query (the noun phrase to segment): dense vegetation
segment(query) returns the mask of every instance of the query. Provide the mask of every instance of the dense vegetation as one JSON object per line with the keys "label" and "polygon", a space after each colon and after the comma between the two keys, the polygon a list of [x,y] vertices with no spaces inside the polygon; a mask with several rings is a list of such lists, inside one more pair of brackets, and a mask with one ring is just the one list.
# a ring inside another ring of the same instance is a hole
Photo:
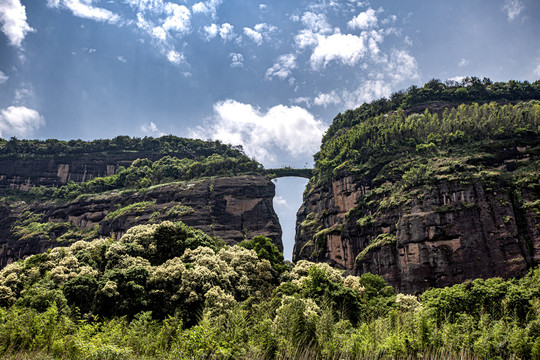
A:
{"label": "dense vegetation", "polygon": [[360,277],[346,276],[327,265],[300,261],[296,264],[284,264],[282,255],[269,239],[261,237],[231,247],[181,223],[164,223],[132,227],[120,240],[98,239],[88,242],[80,241],[68,247],[56,248],[9,265],[0,272],[0,354],[9,357],[25,354],[37,358],[89,359],[176,358],[196,359],[279,358],[361,359],[366,358],[538,358],[540,354],[540,268],[519,280],[488,279],[471,281],[448,288],[429,290],[419,296],[396,294],[379,276],[365,274]]}
{"label": "dense vegetation", "polygon": [[262,165],[244,155],[239,155],[235,157],[227,157],[216,154],[206,157],[201,157],[194,159],[166,156],[154,162],[147,159],[137,159],[128,168],[120,167],[116,174],[104,177],[98,177],[82,183],[71,182],[61,187],[35,187],[29,193],[39,198],[72,199],[83,194],[91,194],[118,189],[141,189],[154,185],[178,181],[186,181],[206,177],[231,176],[242,174],[257,174],[262,172]]}
{"label": "dense vegetation", "polygon": [[226,157],[236,157],[243,154],[242,146],[232,147],[217,141],[210,142],[197,139],[188,139],[170,135],[157,138],[150,137],[138,138],[126,136],[118,136],[112,139],[100,139],[91,141],[75,140],[65,141],[53,139],[42,140],[21,140],[13,137],[9,140],[0,139],[0,158],[17,157],[47,157],[78,156],[85,154],[100,154],[107,155],[122,152],[140,152],[166,154],[177,157],[195,159],[199,157],[207,157],[216,153]]}
{"label": "dense vegetation", "polygon": [[465,103],[475,103],[497,102],[501,103],[528,100],[540,100],[540,80],[530,83],[526,81],[522,82],[512,80],[506,83],[502,82],[492,82],[489,78],[466,77],[461,82],[451,81],[442,82],[433,78],[422,87],[412,86],[405,91],[400,91],[392,94],[389,99],[382,98],[369,103],[365,103],[356,109],[347,111],[343,114],[337,114],[323,139],[324,143],[343,131],[356,125],[371,117],[394,111],[400,108],[404,110],[408,109],[412,111],[425,108],[430,105],[440,103],[449,107]]}

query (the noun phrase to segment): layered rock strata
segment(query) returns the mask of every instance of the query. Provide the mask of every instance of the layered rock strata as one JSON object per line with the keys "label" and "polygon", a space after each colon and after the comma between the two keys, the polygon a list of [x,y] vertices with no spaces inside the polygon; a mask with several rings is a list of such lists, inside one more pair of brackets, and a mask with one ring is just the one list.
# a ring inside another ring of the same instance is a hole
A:
{"label": "layered rock strata", "polygon": [[19,203],[0,205],[0,267],[21,258],[45,251],[50,248],[89,237],[110,237],[119,238],[126,230],[135,225],[160,222],[166,220],[176,221],[180,220],[211,235],[218,236],[231,245],[248,238],[261,235],[269,237],[282,250],[281,230],[272,202],[275,192],[275,185],[264,176],[247,175],[242,176],[208,179],[190,182],[167,184],[140,191],[128,190],[92,196],[85,196],[65,203],[53,202],[30,204]]}
{"label": "layered rock strata", "polygon": [[293,260],[308,259],[314,261],[324,261],[358,275],[367,272],[382,275],[385,280],[401,292],[414,293],[433,287],[440,287],[462,282],[468,279],[495,277],[509,278],[524,275],[531,266],[540,263],[540,214],[531,205],[538,201],[538,194],[526,188],[510,187],[500,184],[486,184],[481,181],[439,181],[426,187],[409,190],[410,200],[395,206],[388,206],[382,210],[379,206],[382,198],[373,197],[370,185],[353,175],[346,175],[332,180],[329,185],[314,187],[305,195],[303,204],[298,213]]}

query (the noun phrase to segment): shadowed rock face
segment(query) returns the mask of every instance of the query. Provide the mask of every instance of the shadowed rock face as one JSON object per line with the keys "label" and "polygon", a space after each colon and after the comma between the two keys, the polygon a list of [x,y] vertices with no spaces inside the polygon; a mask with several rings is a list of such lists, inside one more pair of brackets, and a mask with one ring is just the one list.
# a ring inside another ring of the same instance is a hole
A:
{"label": "shadowed rock face", "polygon": [[123,166],[127,167],[135,160],[141,158],[147,158],[153,162],[164,156],[162,154],[154,153],[130,152],[118,152],[120,153],[102,154],[96,153],[85,155],[76,156],[42,157],[30,158],[26,157],[22,158],[8,158],[0,159],[0,193],[6,189],[27,191],[36,186],[60,186],[64,185],[70,181],[78,182],[82,182],[90,180],[96,177],[102,177],[114,174],[119,166]]}
{"label": "shadowed rock face", "polygon": [[[211,235],[219,236],[229,244],[235,244],[246,238],[262,235],[269,237],[282,251],[281,228],[272,203],[275,192],[275,185],[264,176],[247,175],[232,177],[207,179],[193,182],[169,184],[139,191],[126,191],[82,198],[64,203],[52,203],[0,205],[0,268],[20,258],[45,251],[49,248],[66,244],[90,233],[105,237],[119,237],[132,226],[169,220],[174,221],[180,220]],[[58,227],[46,233],[32,232],[32,227],[27,227],[31,220],[40,224],[58,223]],[[16,231],[26,218],[26,231]]]}
{"label": "shadowed rock face", "polygon": [[[307,259],[327,262],[356,274],[369,272],[380,275],[401,292],[414,293],[430,288],[451,285],[469,279],[500,276],[506,278],[524,275],[531,266],[540,262],[540,222],[537,213],[524,207],[523,203],[537,201],[537,195],[526,189],[517,190],[501,187],[487,187],[479,182],[464,184],[440,181],[405,205],[390,207],[384,212],[373,216],[367,216],[365,211],[360,214],[353,210],[371,190],[354,176],[345,176],[331,182],[330,186],[313,188],[305,197],[304,202],[298,213],[296,239],[293,260]],[[367,212],[376,214],[376,207]]]}

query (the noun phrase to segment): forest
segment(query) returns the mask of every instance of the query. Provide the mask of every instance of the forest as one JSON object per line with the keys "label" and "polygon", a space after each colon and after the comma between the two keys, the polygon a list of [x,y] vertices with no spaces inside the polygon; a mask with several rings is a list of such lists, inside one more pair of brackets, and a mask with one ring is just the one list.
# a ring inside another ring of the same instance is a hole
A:
{"label": "forest", "polygon": [[446,288],[432,289],[416,295],[396,294],[381,277],[367,273],[361,276],[347,276],[327,264],[304,261],[284,263],[282,255],[269,239],[259,236],[231,247],[182,223],[164,222],[160,224],[134,226],[118,242],[108,238],[77,242],[68,247],[59,247],[9,265],[0,272],[0,353],[6,358],[75,359],[294,359],[374,359],[427,358],[444,359],[509,358],[532,359],[540,357],[540,269],[531,270],[523,279],[477,279]]}

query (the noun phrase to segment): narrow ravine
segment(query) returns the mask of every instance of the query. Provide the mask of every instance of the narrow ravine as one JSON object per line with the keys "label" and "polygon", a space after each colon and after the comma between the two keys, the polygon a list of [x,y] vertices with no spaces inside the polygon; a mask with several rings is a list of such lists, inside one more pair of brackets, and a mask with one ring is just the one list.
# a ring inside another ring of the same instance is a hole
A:
{"label": "narrow ravine", "polygon": [[302,196],[306,186],[308,179],[300,177],[285,177],[272,180],[276,186],[276,194],[273,200],[274,209],[278,216],[283,232],[282,239],[284,250],[284,256],[285,260],[291,260],[294,245],[296,214],[302,203]]}

